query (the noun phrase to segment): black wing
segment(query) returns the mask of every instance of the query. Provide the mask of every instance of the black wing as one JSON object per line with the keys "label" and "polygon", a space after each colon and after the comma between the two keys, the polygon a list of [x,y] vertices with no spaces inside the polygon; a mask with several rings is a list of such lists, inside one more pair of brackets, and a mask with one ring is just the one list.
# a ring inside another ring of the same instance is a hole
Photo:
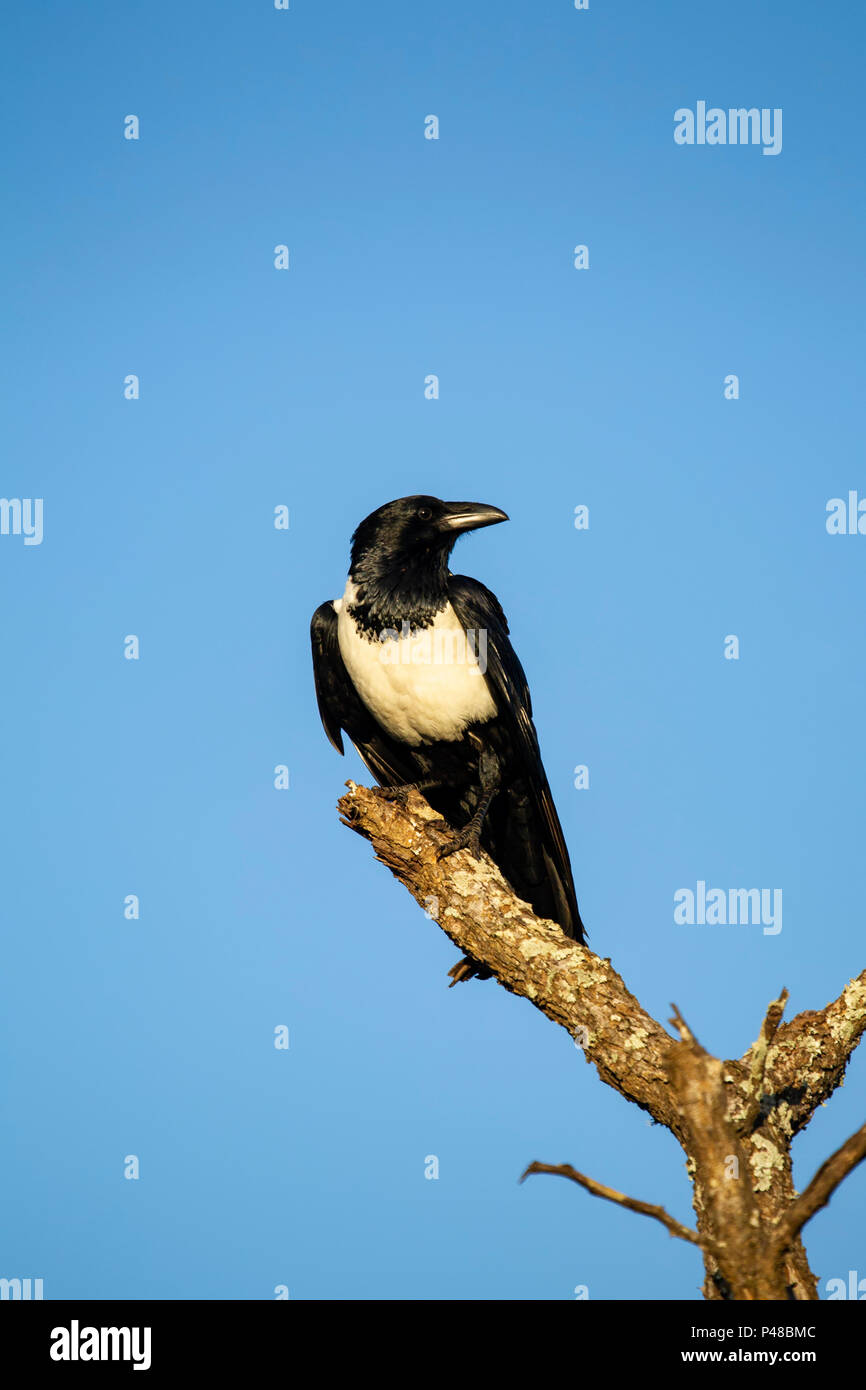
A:
{"label": "black wing", "polygon": [[498,710],[497,726],[504,745],[506,768],[505,794],[497,797],[490,811],[491,855],[520,895],[529,900],[537,914],[555,919],[567,934],[582,943],[586,937],[579,913],[568,851],[541,757],[532,715],[531,698],[525,674],[509,640],[507,620],[496,596],[481,583],[465,576],[451,576],[448,597],[463,628],[475,632],[475,650],[480,650],[479,632],[486,632],[486,680]]}
{"label": "black wing", "polygon": [[343,755],[344,750],[341,730],[345,731],[380,786],[393,786],[413,782],[418,776],[418,767],[407,748],[389,737],[363,704],[346,670],[339,648],[337,633],[338,617],[331,603],[324,603],[314,613],[311,623],[311,639],[315,684],[319,712],[325,732],[334,748]]}

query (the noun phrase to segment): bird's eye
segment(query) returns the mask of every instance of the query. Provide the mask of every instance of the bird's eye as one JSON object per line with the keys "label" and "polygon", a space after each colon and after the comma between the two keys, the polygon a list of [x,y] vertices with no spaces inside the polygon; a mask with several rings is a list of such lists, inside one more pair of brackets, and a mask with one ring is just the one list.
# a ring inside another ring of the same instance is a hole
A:
{"label": "bird's eye", "polygon": [[430,508],[422,507],[418,509],[416,514],[418,519],[425,521],[430,520],[432,516],[432,512]]}

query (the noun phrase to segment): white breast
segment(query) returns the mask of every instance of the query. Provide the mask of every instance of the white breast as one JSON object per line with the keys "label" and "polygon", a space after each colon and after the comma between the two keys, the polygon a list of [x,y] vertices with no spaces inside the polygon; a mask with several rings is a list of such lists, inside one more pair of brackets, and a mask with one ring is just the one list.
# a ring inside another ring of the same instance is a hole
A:
{"label": "white breast", "polygon": [[348,611],[355,598],[354,586],[349,580],[343,599],[333,605],[338,614],[338,640],[343,662],[363,702],[385,730],[394,737],[411,745],[439,740],[452,741],[460,738],[469,724],[493,718],[497,711],[482,671],[486,668],[486,632],[466,634],[449,603],[429,628],[411,634],[406,623],[401,631],[383,640],[360,633]]}

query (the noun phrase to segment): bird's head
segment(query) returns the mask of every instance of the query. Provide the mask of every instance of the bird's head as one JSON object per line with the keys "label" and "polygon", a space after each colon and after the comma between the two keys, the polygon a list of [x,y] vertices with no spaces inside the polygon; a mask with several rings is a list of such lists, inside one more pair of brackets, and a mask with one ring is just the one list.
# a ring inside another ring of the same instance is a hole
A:
{"label": "bird's head", "polygon": [[360,590],[381,609],[384,595],[405,600],[414,597],[432,599],[444,592],[448,576],[448,560],[455,542],[464,533],[508,520],[506,512],[485,503],[449,502],[429,495],[414,495],[387,503],[373,512],[360,523],[352,538],[350,575]]}

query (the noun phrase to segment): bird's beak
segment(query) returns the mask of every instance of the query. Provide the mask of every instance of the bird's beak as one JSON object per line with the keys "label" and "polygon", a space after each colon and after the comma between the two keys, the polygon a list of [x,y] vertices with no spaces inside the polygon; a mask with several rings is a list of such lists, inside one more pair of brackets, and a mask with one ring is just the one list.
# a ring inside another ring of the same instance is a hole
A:
{"label": "bird's beak", "polygon": [[509,519],[506,513],[500,509],[486,504],[462,502],[450,502],[446,504],[448,510],[438,523],[439,528],[446,533],[460,533],[500,523]]}

